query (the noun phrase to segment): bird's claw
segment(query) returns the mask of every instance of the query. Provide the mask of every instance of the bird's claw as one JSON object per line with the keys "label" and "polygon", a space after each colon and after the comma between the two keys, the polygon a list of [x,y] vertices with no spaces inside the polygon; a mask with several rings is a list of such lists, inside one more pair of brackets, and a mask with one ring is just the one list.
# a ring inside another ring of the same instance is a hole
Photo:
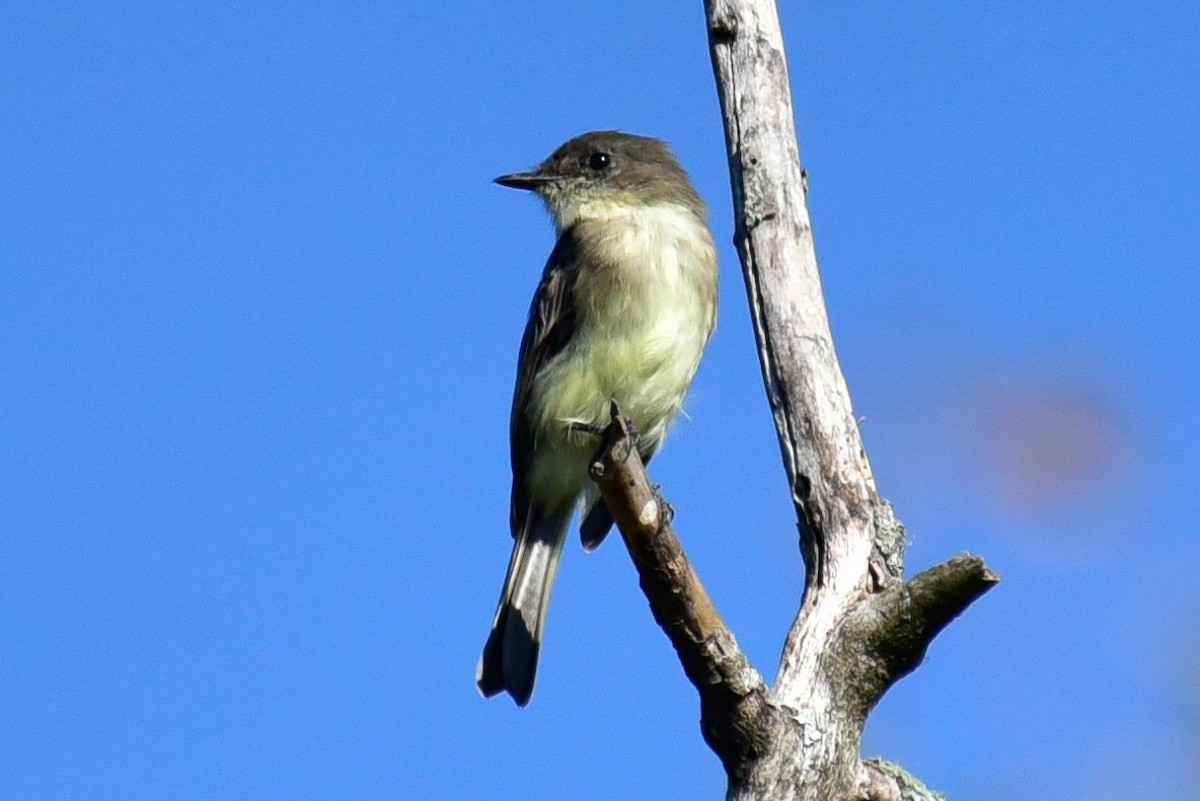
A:
{"label": "bird's claw", "polygon": [[597,426],[582,422],[574,421],[569,424],[569,430],[576,433],[584,433],[599,438],[603,436],[605,429]]}
{"label": "bird's claw", "polygon": [[639,443],[640,437],[640,432],[637,427],[632,418],[628,417],[622,417],[630,438],[635,446]]}
{"label": "bird's claw", "polygon": [[[580,421],[573,421],[568,424],[569,430],[573,433],[583,433],[598,438],[603,437],[607,428],[598,426]],[[626,417],[622,417],[630,439],[636,446],[640,439],[640,433],[632,418]]]}
{"label": "bird's claw", "polygon": [[661,518],[667,523],[671,523],[675,516],[675,509],[672,504],[663,497],[660,491],[662,485],[654,484],[652,489],[660,509]]}

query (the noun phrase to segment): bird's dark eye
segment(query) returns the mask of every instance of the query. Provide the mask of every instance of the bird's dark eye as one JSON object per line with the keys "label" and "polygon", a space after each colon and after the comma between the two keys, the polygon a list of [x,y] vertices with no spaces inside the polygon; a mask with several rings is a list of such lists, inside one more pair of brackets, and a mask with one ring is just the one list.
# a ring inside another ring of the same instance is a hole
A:
{"label": "bird's dark eye", "polygon": [[608,169],[611,165],[612,159],[608,153],[600,152],[596,152],[590,155],[588,162],[588,166],[593,170],[597,172],[602,172]]}

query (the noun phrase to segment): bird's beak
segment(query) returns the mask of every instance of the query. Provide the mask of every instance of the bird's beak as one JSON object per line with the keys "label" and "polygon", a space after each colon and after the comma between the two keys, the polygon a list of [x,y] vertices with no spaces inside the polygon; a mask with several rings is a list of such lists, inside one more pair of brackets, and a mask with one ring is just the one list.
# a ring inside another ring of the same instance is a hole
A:
{"label": "bird's beak", "polygon": [[545,174],[538,172],[530,172],[528,173],[517,173],[505,175],[495,178],[494,183],[507,187],[528,190],[537,190],[542,186],[560,180],[561,176]]}

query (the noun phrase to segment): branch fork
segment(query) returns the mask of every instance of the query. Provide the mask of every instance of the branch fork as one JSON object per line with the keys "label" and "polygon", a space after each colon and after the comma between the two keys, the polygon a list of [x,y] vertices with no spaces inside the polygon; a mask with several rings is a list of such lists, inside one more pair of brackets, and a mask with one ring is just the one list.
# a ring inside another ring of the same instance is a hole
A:
{"label": "branch fork", "polygon": [[963,553],[903,581],[904,528],[878,493],[834,347],[821,285],[807,203],[807,176],[801,166],[778,16],[772,0],[706,0],[711,55],[724,117],[736,222],[735,242],[741,259],[767,397],[774,417],[806,566],[805,594],[786,639],[775,680],[769,687],[741,650],[692,567],[673,527],[671,508],[647,476],[628,424],[615,403],[590,471],[621,532],[653,614],[673,646],[686,675],[700,694],[702,733],[726,768],[730,801],[912,801],[941,798],[896,765],[860,756],[861,734],[869,712],[892,685],[919,665],[933,637],[999,580],[980,558]]}

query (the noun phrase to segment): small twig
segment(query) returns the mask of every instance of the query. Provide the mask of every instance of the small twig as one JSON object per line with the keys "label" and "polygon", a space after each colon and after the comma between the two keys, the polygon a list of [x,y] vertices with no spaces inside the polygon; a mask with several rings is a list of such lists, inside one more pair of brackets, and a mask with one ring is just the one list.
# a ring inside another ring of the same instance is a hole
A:
{"label": "small twig", "polygon": [[650,604],[653,615],[675,649],[686,674],[701,694],[702,728],[709,745],[725,760],[761,749],[753,741],[764,730],[759,720],[764,703],[765,684],[736,642],[688,560],[672,527],[670,506],[650,482],[628,426],[615,401],[611,407],[611,420],[589,470],[618,526],[639,575],[640,585]]}
{"label": "small twig", "polygon": [[877,757],[863,760],[862,793],[866,801],[946,801],[946,795],[930,789],[920,780],[899,766]]}
{"label": "small twig", "polygon": [[919,666],[929,645],[940,631],[977,599],[1000,582],[1000,577],[986,566],[983,558],[963,553],[930,568],[903,582],[896,582],[860,603],[847,618],[831,650],[831,658],[854,666],[853,670],[831,671],[837,679],[836,693],[847,710],[863,719],[892,685]]}

